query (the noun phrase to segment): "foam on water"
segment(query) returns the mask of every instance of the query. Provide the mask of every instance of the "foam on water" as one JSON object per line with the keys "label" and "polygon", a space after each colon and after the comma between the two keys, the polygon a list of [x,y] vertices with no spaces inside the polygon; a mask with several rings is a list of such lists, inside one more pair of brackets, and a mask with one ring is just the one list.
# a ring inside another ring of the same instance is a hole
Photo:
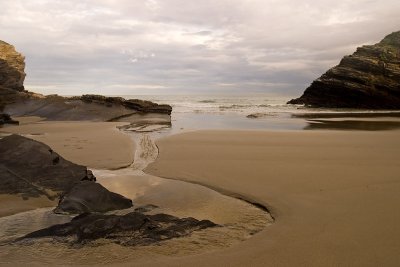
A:
{"label": "foam on water", "polygon": [[243,113],[266,112],[288,112],[292,110],[296,110],[296,107],[292,105],[286,105],[286,102],[290,99],[287,97],[274,97],[263,95],[251,96],[207,95],[177,95],[155,96],[146,95],[138,96],[124,95],[123,98],[138,98],[160,103],[170,104],[173,108],[173,113],[191,113],[195,112],[200,113]]}

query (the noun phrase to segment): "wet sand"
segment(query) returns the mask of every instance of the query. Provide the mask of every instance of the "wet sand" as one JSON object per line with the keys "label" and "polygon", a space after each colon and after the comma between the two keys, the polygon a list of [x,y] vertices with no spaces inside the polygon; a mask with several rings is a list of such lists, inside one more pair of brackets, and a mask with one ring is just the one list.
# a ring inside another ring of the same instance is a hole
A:
{"label": "wet sand", "polygon": [[[160,140],[157,144],[160,150],[159,158],[144,171],[153,175],[199,183],[226,193],[260,203],[270,210],[275,219],[274,223],[261,232],[228,248],[213,250],[197,255],[190,243],[171,241],[168,252],[157,246],[134,252],[129,248],[113,245],[79,249],[63,248],[64,252],[54,251],[66,255],[64,264],[71,264],[76,261],[83,263],[94,263],[149,266],[161,265],[166,266],[184,265],[205,266],[398,266],[400,246],[400,213],[397,208],[400,201],[400,131],[380,131],[376,132],[354,131],[233,131],[202,131],[180,134]],[[134,156],[134,147],[131,137],[116,129],[122,123],[50,122],[41,122],[32,124],[2,128],[0,131],[21,133],[52,146],[56,151],[71,161],[98,169],[111,169],[130,164]],[[57,255],[42,258],[55,246],[46,240],[30,248],[36,265],[60,263]],[[11,265],[21,252],[18,246],[3,255]],[[121,177],[121,192],[126,189],[127,182]],[[116,190],[116,184],[106,185]]]}
{"label": "wet sand", "polygon": [[[39,240],[22,244],[10,244],[6,243],[31,232],[58,223],[63,223],[69,220],[71,216],[56,215],[52,213],[52,208],[43,208],[32,210],[36,208],[50,206],[37,202],[42,199],[30,199],[25,203],[31,203],[30,211],[20,213],[0,218],[0,228],[4,230],[0,235],[0,259],[0,265],[41,265],[46,264],[51,265],[122,264],[129,263],[129,265],[151,263],[155,259],[172,259],[185,256],[204,253],[214,250],[220,250],[247,240],[270,225],[274,221],[267,212],[255,206],[240,200],[226,196],[208,188],[194,184],[171,180],[148,175],[141,171],[148,163],[156,159],[158,151],[152,140],[147,133],[138,133],[135,139],[138,144],[135,151],[135,163],[128,168],[116,170],[93,170],[99,182],[112,191],[122,194],[135,202],[132,209],[117,211],[111,213],[126,213],[144,205],[157,205],[150,213],[165,213],[181,217],[193,217],[199,219],[210,219],[221,226],[200,231],[198,231],[187,237],[169,240],[155,245],[140,247],[125,247],[110,243],[105,240],[100,240],[93,245],[76,248],[47,239]],[[14,208],[12,213],[25,211],[19,207],[22,200],[15,197],[15,202],[9,204]],[[62,143],[70,144],[72,139],[68,132],[63,132],[62,138],[67,137],[68,142],[61,138]],[[83,125],[74,123],[75,131],[88,131]],[[71,160],[79,163],[81,154],[74,153]],[[44,136],[51,135],[46,121]],[[53,127],[62,128],[63,123],[50,123]],[[29,126],[29,134],[36,128]],[[45,143],[49,144],[49,139],[45,139]],[[94,146],[88,149],[98,148]]]}
{"label": "wet sand", "polygon": [[29,200],[25,200],[20,196],[18,195],[0,194],[0,218],[6,216],[34,209],[41,207],[52,207],[57,205],[57,201],[52,201],[45,197],[44,196],[35,198],[30,198]]}
{"label": "wet sand", "polygon": [[131,164],[133,160],[135,147],[133,142],[130,136],[117,129],[116,126],[123,125],[127,123],[115,122],[45,122],[23,124],[19,126],[11,126],[0,128],[0,132],[21,134],[32,139],[42,142],[48,145],[66,159],[75,163],[98,169],[117,169]]}
{"label": "wet sand", "polygon": [[363,131],[289,131],[285,132],[207,131],[199,131],[172,136],[161,140],[157,143],[160,150],[159,158],[144,171],[158,176],[191,181],[212,187],[259,202],[269,208],[276,221],[262,232],[243,242],[227,249],[202,255],[160,261],[154,260],[151,265],[238,266],[398,266],[400,262],[400,214],[398,207],[400,200],[400,131],[369,132]]}

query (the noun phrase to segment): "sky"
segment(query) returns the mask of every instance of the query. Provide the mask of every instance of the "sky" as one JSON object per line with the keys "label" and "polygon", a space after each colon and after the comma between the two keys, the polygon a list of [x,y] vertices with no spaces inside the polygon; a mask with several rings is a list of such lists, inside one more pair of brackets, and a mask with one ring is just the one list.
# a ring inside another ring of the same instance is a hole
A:
{"label": "sky", "polygon": [[45,94],[73,95],[87,93],[111,95],[198,94],[253,94],[258,93],[296,96],[301,94],[308,85],[328,69],[338,64],[343,56],[354,52],[357,46],[377,43],[387,34],[400,30],[400,0],[318,0],[168,0],[0,0],[0,39],[14,45],[26,58],[26,89]]}

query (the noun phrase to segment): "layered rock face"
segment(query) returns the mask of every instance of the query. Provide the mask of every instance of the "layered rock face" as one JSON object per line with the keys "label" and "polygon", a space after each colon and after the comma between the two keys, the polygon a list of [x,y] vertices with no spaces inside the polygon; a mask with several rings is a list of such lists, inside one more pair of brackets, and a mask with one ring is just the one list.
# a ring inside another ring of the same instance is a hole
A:
{"label": "layered rock face", "polygon": [[0,41],[0,110],[12,116],[39,116],[51,120],[82,120],[105,121],[114,121],[133,116],[135,116],[126,121],[137,120],[137,116],[152,113],[161,114],[163,118],[169,121],[172,107],[168,105],[161,105],[149,101],[145,101],[137,99],[125,99],[118,97],[107,97],[99,95],[86,95],[74,97],[65,97],[54,95],[45,96],[24,90],[23,84],[25,76],[24,70],[25,66],[24,57],[14,49],[14,47],[6,42]]}
{"label": "layered rock face", "polygon": [[26,76],[24,70],[25,67],[24,56],[17,52],[13,46],[5,42],[0,40],[0,86],[18,91],[24,90],[23,82]]}
{"label": "layered rock face", "polygon": [[74,97],[64,97],[55,95],[43,96],[31,94],[31,95],[26,94],[22,95],[20,94],[13,99],[9,96],[3,111],[13,116],[37,116],[45,118],[48,120],[67,121],[71,120],[76,121],[84,120],[95,121],[126,121],[130,122],[135,121],[144,115],[152,113],[164,118],[169,122],[172,107],[168,105],[160,105],[152,102],[135,99],[126,100],[119,97],[108,97],[96,95],[86,95]]}
{"label": "layered rock face", "polygon": [[309,86],[300,98],[294,99],[288,102],[288,104],[303,104],[315,107],[340,108],[381,109],[400,109],[400,31],[387,35],[380,43],[359,47],[355,53],[342,59],[339,65],[329,70]]}

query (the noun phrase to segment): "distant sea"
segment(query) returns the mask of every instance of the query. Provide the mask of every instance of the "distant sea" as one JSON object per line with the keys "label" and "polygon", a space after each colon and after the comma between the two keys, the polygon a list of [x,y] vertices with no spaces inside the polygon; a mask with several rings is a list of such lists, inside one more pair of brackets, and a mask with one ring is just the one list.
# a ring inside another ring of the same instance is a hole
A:
{"label": "distant sea", "polygon": [[298,108],[294,106],[285,104],[292,98],[288,97],[273,97],[266,95],[239,95],[241,96],[233,95],[185,95],[163,95],[159,96],[149,95],[120,95],[126,99],[133,98],[147,100],[161,104],[168,104],[172,106],[174,113],[212,113],[216,114],[237,113],[245,115],[255,113],[286,112],[295,112]]}
{"label": "distant sea", "polygon": [[[304,118],[299,117],[296,115],[307,113],[314,113],[318,114],[327,113],[340,117],[342,113],[363,113],[364,115],[391,112],[390,111],[357,110],[345,109],[324,109],[308,108],[301,105],[289,105],[285,103],[294,97],[286,96],[275,96],[259,94],[257,95],[120,95],[126,99],[130,99],[135,98],[150,101],[161,104],[169,104],[173,107],[171,133],[179,132],[182,130],[214,129],[271,130],[294,130],[309,129],[318,122],[311,122]],[[258,113],[262,115],[256,119],[247,118],[248,115]]]}

